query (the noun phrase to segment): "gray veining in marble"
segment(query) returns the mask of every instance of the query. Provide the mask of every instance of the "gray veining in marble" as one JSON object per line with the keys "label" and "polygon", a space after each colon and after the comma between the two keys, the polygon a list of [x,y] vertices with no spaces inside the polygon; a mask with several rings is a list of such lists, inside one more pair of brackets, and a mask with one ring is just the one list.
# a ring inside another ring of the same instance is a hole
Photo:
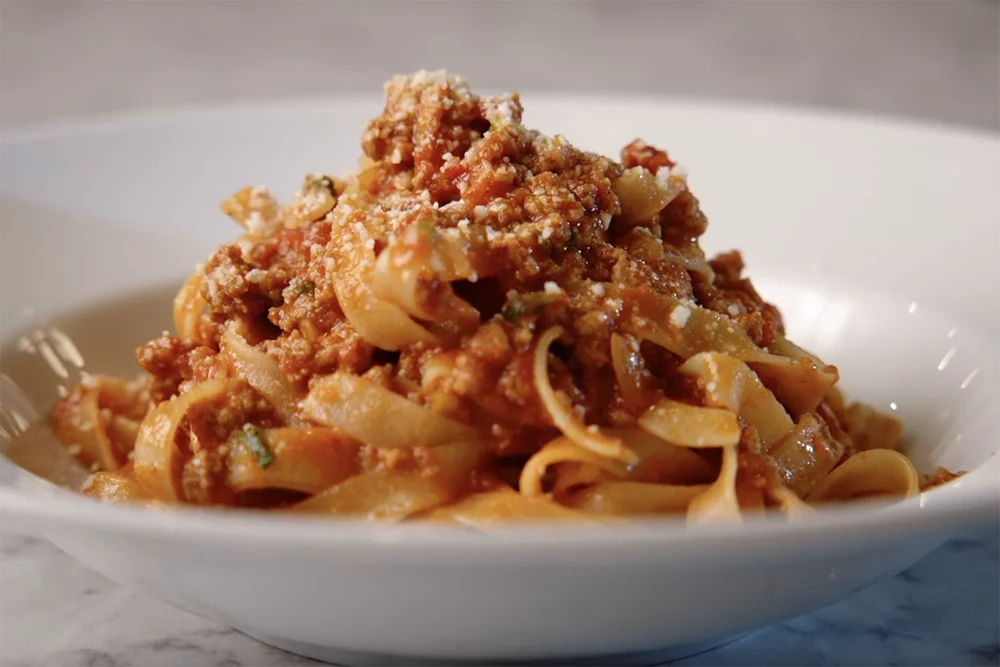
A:
{"label": "gray veining in marble", "polygon": [[[451,68],[466,75],[476,86],[497,88],[638,91],[672,95],[738,98],[898,114],[995,130],[1000,128],[1000,6],[996,1],[564,3],[408,3],[20,2],[1,0],[0,5],[0,126],[4,131],[83,115],[225,100],[370,90],[391,74],[418,66]],[[951,542],[908,571],[811,615],[766,628],[731,644],[674,663],[680,665],[997,665],[1000,661],[1000,530],[993,529]],[[0,665],[111,666],[316,665],[107,581],[45,543],[4,534],[0,539]],[[446,40],[414,35],[411,26],[451,36]],[[385,21],[406,14],[406,21]]]}

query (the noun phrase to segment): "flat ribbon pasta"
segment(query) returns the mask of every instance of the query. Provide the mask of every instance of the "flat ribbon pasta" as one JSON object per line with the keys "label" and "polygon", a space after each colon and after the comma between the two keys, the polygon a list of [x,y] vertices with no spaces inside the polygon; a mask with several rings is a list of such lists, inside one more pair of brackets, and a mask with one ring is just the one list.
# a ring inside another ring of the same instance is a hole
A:
{"label": "flat ribbon pasta", "polygon": [[587,515],[556,503],[544,496],[526,496],[511,489],[500,489],[481,493],[473,494],[454,504],[439,508],[421,517],[426,519],[453,522],[481,529],[486,529],[512,520],[521,521],[557,521],[594,522]]}
{"label": "flat ribbon pasta", "polygon": [[816,357],[795,345],[779,334],[770,347],[774,354],[758,359],[751,359],[747,361],[757,374],[761,381],[793,415],[800,415],[815,411],[820,402],[831,390],[839,379],[837,367],[825,364]]}
{"label": "flat ribbon pasta", "polygon": [[806,499],[814,503],[883,496],[910,497],[920,493],[920,482],[918,473],[911,462],[903,455],[890,449],[872,449],[857,453],[835,469],[812,490]]}
{"label": "flat ribbon pasta", "polygon": [[543,495],[542,479],[548,467],[562,463],[571,462],[589,464],[618,477],[624,477],[628,473],[626,466],[620,461],[603,457],[581,447],[566,437],[560,437],[544,446],[527,461],[522,469],[519,484],[520,493],[529,496]]}
{"label": "flat ribbon pasta", "polygon": [[742,430],[735,413],[728,409],[694,406],[669,399],[663,399],[644,413],[638,420],[639,427],[671,444],[691,448],[714,447],[738,444]]}
{"label": "flat ribbon pasta", "polygon": [[351,477],[295,506],[294,511],[312,513],[328,513],[340,515],[358,516],[371,520],[394,521],[436,507],[454,499],[456,490],[440,480],[422,476],[418,473],[396,474],[384,471],[376,471]]}
{"label": "flat ribbon pasta", "polygon": [[548,374],[548,351],[551,344],[562,332],[561,327],[551,327],[542,334],[536,344],[533,362],[533,372],[535,388],[554,425],[568,438],[581,447],[598,455],[622,461],[626,463],[634,463],[638,458],[623,445],[619,439],[602,433],[596,426],[586,426],[576,418],[568,407],[562,402],[553,389]]}
{"label": "flat ribbon pasta", "polygon": [[99,471],[90,476],[81,489],[82,494],[103,502],[124,503],[132,502],[149,504],[154,498],[137,482],[132,478],[123,474]]}
{"label": "flat ribbon pasta", "polygon": [[76,446],[75,456],[85,465],[96,464],[104,471],[115,471],[125,464],[129,453],[133,449],[138,430],[138,422],[144,417],[148,403],[148,397],[143,389],[122,379],[99,375],[89,376],[72,390],[68,396],[54,406],[50,416],[50,424],[55,435],[63,442]]}
{"label": "flat ribbon pasta", "polygon": [[231,445],[226,466],[226,483],[235,492],[273,488],[316,494],[358,472],[358,443],[327,428],[278,428],[262,430],[260,439],[273,456],[273,461],[266,466],[261,466],[257,454],[235,442]]}
{"label": "flat ribbon pasta", "polygon": [[332,279],[338,302],[346,317],[365,340],[382,349],[395,350],[420,342],[431,343],[436,337],[414,321],[397,305],[377,298],[371,288],[372,275],[376,266],[376,257],[368,235],[361,222],[350,217],[348,205],[338,205],[333,214],[338,226],[338,236],[328,247],[335,264]]}
{"label": "flat ribbon pasta", "polygon": [[771,454],[783,477],[784,485],[803,498],[834,469],[844,453],[844,445],[831,436],[824,423],[813,414],[805,414],[791,431],[773,445]]}
{"label": "flat ribbon pasta", "polygon": [[378,447],[393,448],[428,446],[461,441],[475,441],[481,438],[476,429],[424,408],[403,397],[365,378],[339,371],[315,381],[303,404],[303,411],[311,419],[361,441]]}
{"label": "flat ribbon pasta", "polygon": [[161,501],[180,502],[183,498],[180,476],[184,463],[177,441],[177,433],[189,409],[196,403],[215,400],[223,396],[231,382],[223,378],[216,378],[195,385],[185,393],[159,404],[145,417],[140,426],[135,446],[133,461],[136,481],[153,497]]}
{"label": "flat ribbon pasta", "polygon": [[[761,378],[795,414],[811,411],[838,379],[837,368],[825,364],[779,336],[773,347],[780,354],[774,354],[758,347],[736,323],[725,315],[669,295],[655,294],[642,294],[636,299],[629,318],[624,323],[634,335],[654,343],[685,359],[706,352],[722,353],[753,365],[761,374]],[[783,352],[793,356],[781,356]]]}
{"label": "flat ribbon pasta", "polygon": [[452,320],[462,328],[475,328],[481,322],[478,311],[454,293],[450,283],[462,279],[486,277],[477,271],[472,260],[476,248],[485,245],[482,231],[473,237],[468,226],[463,230],[456,229],[439,230],[431,223],[419,220],[409,226],[379,254],[372,276],[371,286],[374,296],[399,306],[410,315],[435,324]]}
{"label": "flat ribbon pasta", "polygon": [[623,336],[613,332],[610,337],[610,346],[612,365],[620,393],[626,404],[635,407],[648,405],[647,394],[642,384],[641,371],[643,364],[643,359],[639,351],[638,340],[632,336]]}
{"label": "flat ribbon pasta", "polygon": [[687,519],[688,523],[741,522],[742,516],[735,486],[738,467],[738,458],[736,446],[723,447],[722,465],[717,480],[691,501],[688,506]]}
{"label": "flat ribbon pasta", "polygon": [[629,467],[627,479],[631,481],[678,485],[690,485],[710,482],[716,478],[717,472],[716,468],[691,449],[669,443],[646,431],[634,429],[607,429],[608,433],[621,439],[623,443],[637,455],[638,461]]}
{"label": "flat ribbon pasta", "polygon": [[653,484],[624,481],[610,481],[599,483],[572,493],[564,500],[567,506],[589,513],[624,515],[661,514],[683,514],[695,499],[708,491],[708,485],[683,485]]}
{"label": "flat ribbon pasta", "polygon": [[277,363],[266,354],[250,345],[238,331],[235,325],[227,327],[221,338],[220,347],[237,375],[241,378],[268,400],[284,421],[292,423],[297,421],[296,417],[298,396],[295,390],[281,371]]}
{"label": "flat ribbon pasta", "polygon": [[453,501],[467,492],[471,483],[471,475],[485,454],[485,448],[474,443],[458,443],[426,448],[427,469],[421,472],[379,469],[351,477],[298,504],[294,509],[303,512],[325,512],[346,515],[358,515],[377,520],[400,520]]}
{"label": "flat ribbon pasta", "polygon": [[744,363],[733,357],[715,352],[703,352],[692,357],[679,367],[680,372],[698,376],[705,391],[705,399],[709,405],[728,409],[738,414],[757,430],[765,449],[788,433],[794,425],[787,413],[771,392],[766,389],[752,370]]}
{"label": "flat ribbon pasta", "polygon": [[181,338],[200,341],[199,328],[200,318],[207,303],[202,295],[201,290],[204,283],[204,268],[200,265],[184,284],[175,297],[173,303],[173,320],[175,328]]}

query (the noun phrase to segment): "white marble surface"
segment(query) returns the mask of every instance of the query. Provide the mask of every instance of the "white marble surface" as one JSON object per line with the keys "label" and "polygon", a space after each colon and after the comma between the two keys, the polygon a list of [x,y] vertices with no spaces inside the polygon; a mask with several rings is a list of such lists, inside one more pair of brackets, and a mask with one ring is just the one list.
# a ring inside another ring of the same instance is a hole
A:
{"label": "white marble surface", "polygon": [[[721,665],[997,665],[1000,658],[998,621],[1000,614],[998,555],[1000,531],[992,528],[955,539],[906,572],[869,587],[819,612],[760,630],[722,647],[668,664],[692,666]],[[18,665],[45,667],[82,666],[94,667],[267,666],[314,665],[318,663],[263,645],[230,629],[172,608],[145,593],[128,590],[83,567],[45,542],[7,535],[0,536],[0,555],[3,559],[0,593],[0,663],[6,667]]]}
{"label": "white marble surface", "polygon": [[[1000,5],[996,2],[758,2],[529,4],[455,3],[367,3],[14,2],[0,1],[0,127],[4,131],[84,115],[175,105],[283,95],[312,95],[371,89],[393,72],[444,66],[467,75],[475,85],[498,88],[627,90],[665,94],[744,98],[906,115],[1000,130]],[[682,665],[997,665],[1000,660],[1000,584],[997,528],[951,542],[908,571],[809,616],[767,628],[721,648],[676,662]],[[314,665],[103,579],[44,542],[4,534],[0,540],[0,665],[165,665]],[[404,16],[405,20],[387,24],[385,18]]]}

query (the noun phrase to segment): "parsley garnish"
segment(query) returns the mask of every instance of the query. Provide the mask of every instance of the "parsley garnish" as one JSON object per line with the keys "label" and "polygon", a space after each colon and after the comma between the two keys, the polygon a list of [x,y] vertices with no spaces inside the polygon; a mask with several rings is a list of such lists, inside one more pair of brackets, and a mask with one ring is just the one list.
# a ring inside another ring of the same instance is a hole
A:
{"label": "parsley garnish", "polygon": [[436,227],[429,221],[425,219],[423,219],[418,222],[418,230],[424,235],[433,243],[438,241],[440,234]]}
{"label": "parsley garnish", "polygon": [[254,425],[248,423],[243,426],[242,431],[238,434],[238,438],[248,450],[256,456],[258,463],[261,468],[266,468],[274,462],[274,455],[265,443],[262,436],[263,432],[260,428]]}
{"label": "parsley garnish", "polygon": [[519,301],[513,300],[505,303],[501,311],[503,318],[509,322],[515,322],[525,314],[524,305]]}
{"label": "parsley garnish", "polygon": [[561,297],[541,292],[516,295],[507,301],[501,309],[501,316],[509,322],[515,322],[525,315],[540,315],[548,305],[558,300]]}
{"label": "parsley garnish", "polygon": [[328,176],[323,175],[323,176],[310,176],[307,183],[307,188],[313,188],[326,189],[332,197],[336,198],[337,194],[335,186],[331,178]]}
{"label": "parsley garnish", "polygon": [[311,295],[316,291],[316,286],[314,282],[310,280],[301,280],[296,283],[294,288],[296,293],[301,296]]}

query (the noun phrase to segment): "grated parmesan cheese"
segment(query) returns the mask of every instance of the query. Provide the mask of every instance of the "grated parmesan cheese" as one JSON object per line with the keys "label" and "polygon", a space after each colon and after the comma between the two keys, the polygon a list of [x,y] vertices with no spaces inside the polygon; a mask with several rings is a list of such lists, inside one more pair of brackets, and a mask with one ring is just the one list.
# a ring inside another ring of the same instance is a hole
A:
{"label": "grated parmesan cheese", "polygon": [[590,290],[595,296],[601,296],[605,295],[605,288],[603,284],[599,283],[595,283],[591,285]]}
{"label": "grated parmesan cheese", "polygon": [[682,329],[686,324],[691,314],[690,309],[683,305],[678,305],[672,310],[670,317],[670,322],[675,326]]}
{"label": "grated parmesan cheese", "polygon": [[561,295],[562,291],[558,284],[552,281],[546,281],[544,284],[544,289],[545,293],[552,295]]}

